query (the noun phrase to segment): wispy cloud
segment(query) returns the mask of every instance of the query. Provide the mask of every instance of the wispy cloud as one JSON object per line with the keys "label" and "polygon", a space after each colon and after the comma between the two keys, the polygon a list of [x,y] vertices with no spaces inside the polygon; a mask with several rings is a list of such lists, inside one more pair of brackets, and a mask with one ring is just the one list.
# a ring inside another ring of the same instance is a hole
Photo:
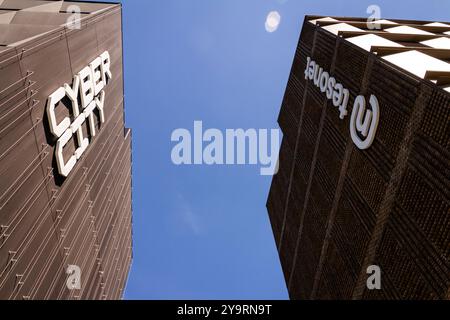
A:
{"label": "wispy cloud", "polygon": [[199,221],[198,216],[194,214],[189,203],[186,200],[182,194],[178,194],[177,197],[177,204],[178,214],[185,227],[189,228],[195,236],[196,235],[200,235],[201,231],[201,229]]}
{"label": "wispy cloud", "polygon": [[266,19],[265,26],[265,28],[267,32],[271,33],[277,30],[281,21],[281,17],[278,11],[270,11]]}

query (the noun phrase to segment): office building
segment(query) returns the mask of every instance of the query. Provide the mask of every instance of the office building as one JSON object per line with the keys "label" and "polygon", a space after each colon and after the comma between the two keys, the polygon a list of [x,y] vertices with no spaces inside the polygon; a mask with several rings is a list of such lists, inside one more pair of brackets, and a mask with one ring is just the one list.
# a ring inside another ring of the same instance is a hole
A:
{"label": "office building", "polygon": [[[307,16],[304,22],[278,120],[284,135],[280,155],[280,171],[273,179],[267,203],[271,224],[291,299],[446,299],[450,298],[450,24],[443,22],[388,19],[369,22],[365,19],[313,16]],[[373,286],[379,274],[381,287]]]}
{"label": "office building", "polygon": [[119,299],[123,296],[132,257],[131,174],[131,131],[124,127],[124,117],[121,8],[120,4],[64,1],[0,0],[0,252],[0,299]]}

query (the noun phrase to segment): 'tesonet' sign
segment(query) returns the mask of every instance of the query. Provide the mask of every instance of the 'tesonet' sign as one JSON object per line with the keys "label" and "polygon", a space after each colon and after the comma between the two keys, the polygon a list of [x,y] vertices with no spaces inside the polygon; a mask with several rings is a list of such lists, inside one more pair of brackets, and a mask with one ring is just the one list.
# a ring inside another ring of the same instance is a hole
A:
{"label": "'tesonet' sign", "polygon": [[[366,100],[363,95],[359,95],[355,99],[352,111],[350,125],[350,132],[352,140],[358,148],[363,150],[369,148],[373,143],[377,129],[379,120],[379,104],[375,95],[370,95],[370,102],[371,110],[366,108]],[[322,93],[326,93],[327,98],[332,100],[334,106],[337,107],[340,113],[340,119],[344,119],[348,113],[347,108],[349,97],[349,90],[347,89],[333,77],[309,57],[307,57],[307,63],[305,71],[305,79],[313,80],[314,85],[318,87]]]}
{"label": "'tesonet' sign", "polygon": [[[112,75],[110,69],[110,56],[107,50],[74,76],[72,86],[65,84],[54,92],[48,97],[46,112],[49,120],[49,124],[51,133],[58,138],[55,150],[56,160],[59,172],[62,176],[67,177],[77,162],[81,157],[89,145],[89,139],[83,135],[82,125],[88,120],[89,124],[89,130],[92,137],[96,135],[95,125],[96,123],[94,110],[98,109],[100,122],[105,123],[104,110],[105,93],[103,90],[107,83],[107,78],[111,79]],[[70,117],[65,117],[59,124],[56,119],[55,109],[61,100],[67,96],[71,103],[71,108],[74,120],[72,123]],[[73,155],[65,162],[63,155],[63,147],[71,140],[74,135],[78,146]]]}

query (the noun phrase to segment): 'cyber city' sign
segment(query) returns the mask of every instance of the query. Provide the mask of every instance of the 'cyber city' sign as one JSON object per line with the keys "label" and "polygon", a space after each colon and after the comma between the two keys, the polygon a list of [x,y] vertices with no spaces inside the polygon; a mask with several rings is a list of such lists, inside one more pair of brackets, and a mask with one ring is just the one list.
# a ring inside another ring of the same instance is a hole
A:
{"label": "'cyber city' sign", "polygon": [[[350,123],[350,132],[352,140],[359,149],[363,150],[369,148],[372,144],[374,140],[378,125],[380,113],[378,100],[375,95],[371,95],[369,102],[371,109],[366,108],[366,99],[362,94],[355,98],[352,111]],[[305,79],[310,80],[319,88],[321,92],[326,94],[326,96],[340,112],[340,119],[344,119],[348,113],[347,109],[350,95],[349,90],[347,89],[314,61],[309,57],[307,57],[307,63],[305,71]]]}
{"label": "'cyber city' sign", "polygon": [[[96,125],[97,121],[94,110],[98,110],[98,116],[101,124],[105,122],[104,111],[105,93],[103,90],[107,83],[107,78],[111,79],[112,75],[110,69],[110,56],[107,50],[76,74],[73,78],[72,86],[65,84],[54,92],[48,97],[46,110],[51,133],[58,139],[55,150],[56,161],[59,173],[64,177],[67,177],[86,150],[89,145],[89,139],[84,136],[82,126],[87,120],[89,125],[89,131],[92,138],[96,135]],[[70,102],[73,119],[73,123],[70,117],[66,117],[58,123],[55,111],[57,106],[66,96]],[[67,161],[64,160],[63,153],[64,146],[74,137],[76,138],[77,148]]]}

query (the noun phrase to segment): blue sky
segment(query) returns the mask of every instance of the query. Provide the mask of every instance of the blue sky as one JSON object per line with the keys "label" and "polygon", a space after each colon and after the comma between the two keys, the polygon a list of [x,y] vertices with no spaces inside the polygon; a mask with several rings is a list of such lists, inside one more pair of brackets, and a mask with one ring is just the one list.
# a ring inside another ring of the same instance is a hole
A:
{"label": "blue sky", "polygon": [[[446,0],[373,1],[355,0],[344,1],[254,0],[123,0],[126,122],[133,130],[133,191],[134,259],[125,295],[125,299],[287,299],[288,297],[265,205],[271,178],[259,175],[259,166],[175,166],[171,161],[171,134],[174,129],[186,128],[192,131],[194,120],[202,120],[205,128],[230,128],[279,128],[276,122],[304,16],[310,14],[352,16],[367,16],[366,9],[371,4],[379,4],[383,18],[399,18],[449,21],[450,2]],[[267,33],[264,26],[267,14],[274,9],[280,13],[281,21],[278,31]]]}

